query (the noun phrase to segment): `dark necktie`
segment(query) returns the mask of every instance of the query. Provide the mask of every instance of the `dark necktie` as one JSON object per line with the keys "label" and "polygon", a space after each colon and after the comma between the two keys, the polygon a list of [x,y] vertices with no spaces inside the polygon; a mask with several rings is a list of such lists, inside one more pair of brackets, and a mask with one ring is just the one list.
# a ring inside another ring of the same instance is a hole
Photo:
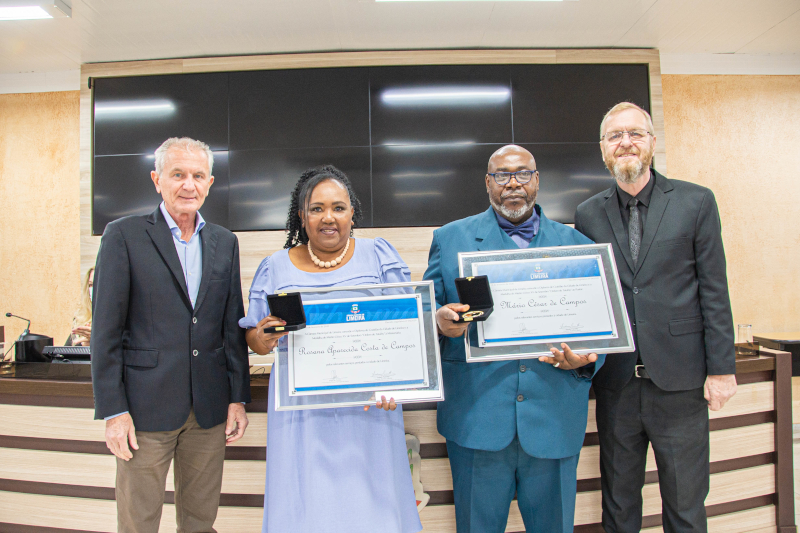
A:
{"label": "dark necktie", "polygon": [[628,203],[628,207],[630,212],[628,229],[630,250],[632,259],[635,267],[637,265],[640,249],[642,232],[640,215],[637,205],[638,207],[639,200],[635,198],[631,198]]}

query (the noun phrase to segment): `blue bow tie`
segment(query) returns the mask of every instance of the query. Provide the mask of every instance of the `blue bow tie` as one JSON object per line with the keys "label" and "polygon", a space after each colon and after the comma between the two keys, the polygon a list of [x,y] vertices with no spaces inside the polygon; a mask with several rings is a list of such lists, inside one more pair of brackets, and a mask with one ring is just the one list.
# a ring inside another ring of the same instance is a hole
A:
{"label": "blue bow tie", "polygon": [[530,242],[534,237],[537,229],[539,217],[535,210],[531,217],[530,217],[524,222],[516,226],[513,223],[496,213],[495,214],[501,228],[510,238],[514,235],[518,235],[523,239]]}
{"label": "blue bow tie", "polygon": [[534,236],[534,232],[533,221],[529,219],[529,220],[522,224],[509,229],[503,228],[510,237],[516,234],[520,236],[524,239],[528,241],[532,240]]}

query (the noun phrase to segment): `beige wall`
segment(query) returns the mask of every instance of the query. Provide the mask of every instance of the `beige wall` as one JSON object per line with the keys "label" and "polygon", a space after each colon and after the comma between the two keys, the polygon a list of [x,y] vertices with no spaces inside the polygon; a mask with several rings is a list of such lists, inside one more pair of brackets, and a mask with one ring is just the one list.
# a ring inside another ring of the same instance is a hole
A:
{"label": "beige wall", "polygon": [[755,333],[773,331],[800,331],[800,178],[797,174],[800,164],[800,76],[699,76],[663,75],[662,79],[667,153],[670,177],[695,182],[713,189],[720,208],[735,323],[751,323]]}
{"label": "beige wall", "polygon": [[[721,210],[735,323],[753,323],[755,331],[800,331],[800,180],[791,173],[800,167],[800,76],[688,76],[664,75],[663,80],[666,139],[670,177],[696,182],[714,189]],[[0,281],[0,309],[32,318],[34,331],[52,335],[59,344],[67,335],[80,290],[78,131],[78,92],[0,95]],[[258,241],[264,251],[278,246],[283,238],[268,232],[241,234],[242,239]],[[414,263],[415,272],[425,268],[416,258],[424,259],[426,251],[411,243],[395,242]],[[20,334],[22,322],[0,316],[8,340]],[[401,231],[394,230],[391,241],[402,240]],[[366,230],[367,235],[385,234],[387,230]],[[248,284],[253,272],[243,272]]]}
{"label": "beige wall", "polygon": [[67,338],[80,291],[79,248],[79,91],[65,92],[0,95],[0,313],[0,324],[5,326],[7,342],[19,335],[24,328],[24,321],[5,317],[5,311],[32,319],[32,332],[53,336],[59,345]]}

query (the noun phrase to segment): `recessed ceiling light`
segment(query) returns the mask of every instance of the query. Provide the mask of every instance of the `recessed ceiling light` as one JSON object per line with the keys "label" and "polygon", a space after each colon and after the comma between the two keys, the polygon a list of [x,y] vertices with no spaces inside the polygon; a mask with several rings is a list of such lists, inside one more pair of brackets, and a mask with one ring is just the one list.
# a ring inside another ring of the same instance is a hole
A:
{"label": "recessed ceiling light", "polygon": [[67,17],[71,17],[72,13],[71,7],[69,3],[63,0],[0,0],[0,21],[17,20],[26,20],[45,19]]}
{"label": "recessed ceiling light", "polygon": [[0,20],[19,20],[42,19],[52,18],[52,16],[39,6],[24,6],[4,7],[0,6]]}

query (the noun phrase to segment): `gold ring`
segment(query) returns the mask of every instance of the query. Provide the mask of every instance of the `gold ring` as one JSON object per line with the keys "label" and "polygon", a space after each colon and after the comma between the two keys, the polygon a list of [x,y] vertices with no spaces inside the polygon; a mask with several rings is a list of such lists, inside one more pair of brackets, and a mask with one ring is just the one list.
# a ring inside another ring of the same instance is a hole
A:
{"label": "gold ring", "polygon": [[462,318],[465,320],[471,320],[474,318],[482,316],[485,313],[482,311],[469,311],[462,314]]}

